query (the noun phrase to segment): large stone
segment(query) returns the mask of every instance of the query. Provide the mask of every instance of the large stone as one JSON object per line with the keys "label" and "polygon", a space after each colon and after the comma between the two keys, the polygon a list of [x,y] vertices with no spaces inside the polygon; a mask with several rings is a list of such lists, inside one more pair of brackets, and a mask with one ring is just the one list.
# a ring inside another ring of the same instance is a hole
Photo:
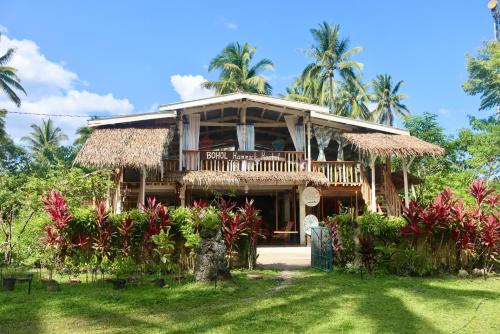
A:
{"label": "large stone", "polygon": [[464,278],[469,276],[469,274],[466,270],[462,269],[460,269],[458,273],[458,277]]}
{"label": "large stone", "polygon": [[230,274],[225,257],[226,248],[222,236],[222,232],[219,230],[215,231],[205,230],[200,232],[201,238],[200,244],[196,249],[194,274],[197,281],[211,281],[215,279],[226,279],[230,278]]}

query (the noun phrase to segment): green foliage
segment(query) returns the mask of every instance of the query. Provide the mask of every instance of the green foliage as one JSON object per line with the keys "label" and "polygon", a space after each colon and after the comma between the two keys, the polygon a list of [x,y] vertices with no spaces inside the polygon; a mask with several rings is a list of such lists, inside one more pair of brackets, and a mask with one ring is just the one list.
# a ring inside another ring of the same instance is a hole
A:
{"label": "green foliage", "polygon": [[159,259],[159,266],[160,272],[168,272],[174,270],[176,266],[173,260],[173,254],[175,247],[175,243],[170,232],[170,226],[168,226],[161,230],[160,233],[151,237],[154,244],[154,251]]}
{"label": "green foliage", "polygon": [[492,109],[500,106],[500,42],[496,41],[491,41],[478,50],[478,54],[475,58],[471,55],[467,55],[467,69],[469,73],[469,79],[462,85],[465,92],[471,95],[480,95],[481,99],[480,110]]}
{"label": "green foliage", "polygon": [[200,241],[200,235],[196,232],[194,222],[194,214],[193,209],[186,207],[179,207],[171,212],[171,216],[173,223],[173,228],[177,229],[180,233],[184,239],[184,246],[190,249],[194,249],[199,245]]}
{"label": "green foliage", "polygon": [[401,234],[400,231],[406,224],[405,220],[401,217],[385,216],[381,214],[372,212],[367,212],[358,217],[358,223],[361,234],[365,234],[370,235],[378,241],[389,242],[394,242],[400,239]]}
{"label": "green foliage", "polygon": [[221,226],[221,221],[217,208],[213,207],[207,207],[202,210],[202,215],[201,213],[200,218],[198,221],[198,225],[203,229],[215,230],[220,228]]}
{"label": "green foliage", "polygon": [[135,274],[137,271],[138,267],[136,263],[132,257],[126,257],[120,256],[115,258],[111,266],[111,270],[118,278],[122,277],[126,277]]}
{"label": "green foliage", "polygon": [[247,43],[240,45],[237,41],[228,45],[209,63],[208,71],[220,70],[219,80],[213,81],[207,81],[202,84],[205,88],[215,89],[217,95],[240,92],[256,93],[268,95],[271,94],[272,88],[266,79],[261,73],[266,70],[273,70],[274,66],[271,60],[265,58],[250,66],[250,64],[256,51],[256,47],[252,47]]}
{"label": "green foliage", "polygon": [[394,124],[395,116],[405,117],[409,113],[409,109],[402,102],[402,100],[407,98],[407,95],[399,93],[399,90],[404,81],[400,81],[393,85],[392,78],[389,74],[382,75],[377,75],[375,80],[372,81],[373,91],[369,96],[371,101],[376,103],[375,109],[373,112],[373,118],[380,123],[392,126]]}

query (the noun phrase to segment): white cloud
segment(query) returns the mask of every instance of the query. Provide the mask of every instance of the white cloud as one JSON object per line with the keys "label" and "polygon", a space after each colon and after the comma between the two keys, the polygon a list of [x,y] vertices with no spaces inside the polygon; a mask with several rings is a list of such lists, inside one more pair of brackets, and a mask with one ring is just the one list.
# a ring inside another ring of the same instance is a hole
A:
{"label": "white cloud", "polygon": [[183,101],[190,100],[198,99],[212,96],[214,95],[214,91],[202,87],[201,84],[207,80],[203,76],[199,75],[181,75],[177,74],[170,77],[171,83],[175,90]]}
{"label": "white cloud", "polygon": [[444,116],[446,116],[450,115],[451,111],[450,109],[446,108],[439,108],[438,111],[438,113]]}
{"label": "white cloud", "polygon": [[234,23],[230,22],[226,22],[224,23],[226,27],[227,28],[231,30],[234,30],[238,28],[238,25]]}
{"label": "white cloud", "polygon": [[[110,94],[101,94],[77,88],[83,83],[77,74],[65,68],[64,63],[57,63],[47,59],[40,51],[39,47],[34,41],[11,39],[4,35],[0,41],[0,54],[4,53],[8,48],[15,48],[16,52],[11,60],[10,65],[17,68],[17,74],[21,80],[21,83],[27,92],[27,97],[20,93],[22,100],[21,108],[17,108],[8,100],[4,94],[0,94],[0,106],[12,111],[17,111],[38,114],[62,114],[75,116],[92,115],[102,115],[129,114],[134,111],[134,105],[127,99],[119,99]],[[42,118],[47,118],[47,116],[28,115],[9,113],[7,117],[7,131],[12,137],[16,141],[30,132],[29,124],[40,123]],[[86,118],[80,117],[52,117],[55,125],[61,127],[64,132],[73,140],[76,128],[86,123]]]}
{"label": "white cloud", "polygon": [[0,24],[0,33],[5,34],[8,32],[8,29],[4,26]]}

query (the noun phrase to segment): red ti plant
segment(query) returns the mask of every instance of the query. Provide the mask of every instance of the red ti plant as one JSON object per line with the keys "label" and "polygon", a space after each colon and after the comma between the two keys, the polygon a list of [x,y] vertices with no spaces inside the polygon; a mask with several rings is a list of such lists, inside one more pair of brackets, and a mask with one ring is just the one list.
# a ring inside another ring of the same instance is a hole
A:
{"label": "red ti plant", "polygon": [[162,229],[163,229],[170,224],[169,212],[168,209],[163,206],[161,202],[157,202],[155,197],[147,197],[146,205],[142,205],[142,209],[147,215],[148,225],[143,237],[143,246],[146,256],[150,259],[153,243],[151,237],[160,233]]}
{"label": "red ti plant", "polygon": [[109,213],[106,209],[105,202],[102,200],[98,200],[96,204],[96,210],[97,222],[96,220],[97,233],[94,237],[92,246],[100,256],[101,263],[106,260],[109,255],[112,235],[111,230],[111,225],[108,220],[109,216]]}
{"label": "red ti plant", "polygon": [[411,200],[409,203],[408,208],[404,207],[403,210],[403,216],[407,222],[409,224],[401,229],[401,233],[404,235],[416,235],[421,233],[421,215],[423,209],[419,206],[415,200]]}
{"label": "red ti plant", "polygon": [[131,247],[130,240],[132,235],[133,229],[133,222],[132,218],[129,216],[121,220],[119,227],[118,225],[118,230],[120,234],[122,239],[121,242],[121,252],[123,256],[129,256],[130,254]]}
{"label": "red ti plant", "polygon": [[245,232],[246,228],[245,222],[240,222],[240,215],[232,211],[235,207],[237,203],[227,200],[227,201],[221,198],[219,202],[219,213],[221,220],[223,233],[226,246],[226,252],[228,256],[229,260],[229,266],[232,267],[232,261],[235,245],[241,235]]}
{"label": "red ti plant", "polygon": [[241,217],[242,224],[247,227],[249,238],[248,260],[249,270],[253,270],[255,264],[257,259],[257,250],[256,252],[258,238],[261,236],[260,231],[262,220],[258,219],[258,215],[259,211],[255,208],[253,199],[249,201],[247,197],[244,207],[239,210]]}
{"label": "red ti plant", "polygon": [[[52,222],[44,227],[46,235],[42,240],[50,249],[50,253],[54,255],[51,259],[54,263],[58,260],[64,261],[64,257],[69,246],[71,246],[71,239],[68,239],[66,233],[67,228],[72,218],[67,203],[60,193],[54,189],[52,189],[46,195],[41,198]],[[50,279],[52,279],[52,270],[50,270]]]}

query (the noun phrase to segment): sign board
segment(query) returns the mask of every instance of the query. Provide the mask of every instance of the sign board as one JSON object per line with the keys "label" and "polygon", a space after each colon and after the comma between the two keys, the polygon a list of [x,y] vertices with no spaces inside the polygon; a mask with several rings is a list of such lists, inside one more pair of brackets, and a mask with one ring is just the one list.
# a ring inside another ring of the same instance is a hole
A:
{"label": "sign board", "polygon": [[285,152],[267,151],[200,151],[200,160],[230,160],[253,161],[285,161]]}
{"label": "sign board", "polygon": [[305,234],[310,236],[311,234],[311,228],[319,226],[319,222],[317,217],[314,215],[311,214],[306,216],[304,222]]}
{"label": "sign board", "polygon": [[313,207],[317,205],[320,201],[320,197],[321,197],[320,193],[316,188],[312,187],[308,187],[306,188],[305,188],[302,194],[302,198],[306,206]]}

